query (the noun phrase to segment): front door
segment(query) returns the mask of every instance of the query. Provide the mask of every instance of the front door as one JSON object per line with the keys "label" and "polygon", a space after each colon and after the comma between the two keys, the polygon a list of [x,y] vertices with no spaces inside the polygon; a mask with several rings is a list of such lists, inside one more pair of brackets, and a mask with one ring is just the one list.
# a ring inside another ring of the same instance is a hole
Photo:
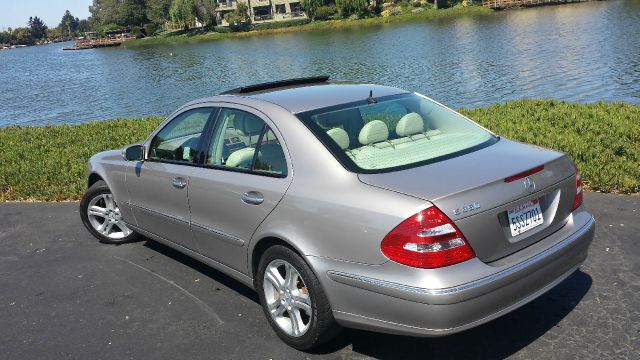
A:
{"label": "front door", "polygon": [[137,225],[144,230],[195,251],[199,251],[191,234],[189,225],[190,217],[188,198],[190,176],[194,168],[193,165],[200,160],[201,139],[213,109],[208,107],[189,109],[177,115],[153,136],[149,144],[146,159],[128,170],[126,181],[131,206]]}
{"label": "front door", "polygon": [[194,170],[190,177],[189,190],[192,230],[202,254],[241,272],[247,273],[247,250],[248,244],[255,230],[282,198],[291,181],[290,167],[287,162],[281,143],[272,129],[258,113],[246,108],[221,108],[211,139],[205,149],[206,155],[203,166]]}

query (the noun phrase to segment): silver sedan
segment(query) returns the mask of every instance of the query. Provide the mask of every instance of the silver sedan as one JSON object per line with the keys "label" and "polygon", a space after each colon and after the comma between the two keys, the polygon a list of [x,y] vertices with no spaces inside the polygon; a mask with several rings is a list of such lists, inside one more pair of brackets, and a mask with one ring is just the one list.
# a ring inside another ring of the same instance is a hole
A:
{"label": "silver sedan", "polygon": [[333,338],[343,326],[411,336],[440,336],[475,327],[528,303],[566,278],[585,261],[594,230],[594,220],[582,205],[582,188],[578,169],[566,154],[502,138],[452,110],[420,94],[386,86],[328,81],[327,77],[315,77],[248,86],[186,104],[166,119],[146,140],[123,149],[98,153],[88,161],[87,192],[81,202],[81,219],[91,233],[104,243],[123,243],[144,236],[174,248],[213,267],[257,291],[269,323],[281,339],[297,349],[309,349]]}

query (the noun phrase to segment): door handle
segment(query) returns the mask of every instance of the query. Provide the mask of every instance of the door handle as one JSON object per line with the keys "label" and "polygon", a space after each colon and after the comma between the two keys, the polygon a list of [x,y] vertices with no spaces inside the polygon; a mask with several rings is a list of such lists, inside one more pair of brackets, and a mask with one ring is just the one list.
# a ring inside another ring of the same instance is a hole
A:
{"label": "door handle", "polygon": [[251,205],[260,205],[264,200],[263,194],[259,192],[251,191],[242,194],[241,198],[244,203]]}
{"label": "door handle", "polygon": [[171,183],[174,188],[181,189],[185,188],[187,186],[187,182],[184,178],[180,177],[177,177],[173,179]]}

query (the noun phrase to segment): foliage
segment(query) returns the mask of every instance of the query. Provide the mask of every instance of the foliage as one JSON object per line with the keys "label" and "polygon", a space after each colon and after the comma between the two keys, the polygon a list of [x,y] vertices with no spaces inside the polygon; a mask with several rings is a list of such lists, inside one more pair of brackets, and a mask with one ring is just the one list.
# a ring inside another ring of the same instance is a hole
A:
{"label": "foliage", "polygon": [[195,4],[197,18],[201,22],[206,26],[209,27],[216,25],[216,12],[217,2],[214,0],[194,0]]}
{"label": "foliage", "polygon": [[25,27],[21,27],[13,30],[10,37],[10,43],[18,45],[33,45],[35,42],[34,38],[32,37],[30,29]]}
{"label": "foliage", "polygon": [[146,36],[154,36],[158,30],[159,29],[157,25],[154,23],[148,23],[143,26]]}
{"label": "foliage", "polygon": [[[585,186],[592,190],[611,192],[640,193],[640,121],[640,106],[621,103],[607,103],[577,104],[551,100],[519,100],[493,106],[461,111],[484,126],[504,137],[566,152],[574,159],[580,168]],[[85,170],[87,159],[97,152],[110,149],[116,149],[143,139],[161,122],[162,118],[149,118],[96,122],[71,126],[23,127],[0,128],[0,143],[12,151],[0,152],[0,201],[15,200],[78,200],[85,189]]]}
{"label": "foliage", "polygon": [[343,17],[348,17],[352,15],[356,15],[360,16],[368,13],[368,0],[336,0],[335,3],[339,13]]}
{"label": "foliage", "polygon": [[96,33],[100,36],[105,36],[106,33],[110,31],[115,31],[121,29],[121,28],[119,25],[115,24],[111,23],[113,24],[107,24],[100,26],[97,30],[96,28]]}
{"label": "foliage", "polygon": [[250,22],[248,5],[244,2],[238,2],[234,11],[229,13],[225,14],[224,18],[227,23],[231,26],[241,26],[246,24]]}
{"label": "foliage", "polygon": [[323,6],[318,7],[315,11],[315,20],[328,20],[333,19],[338,15],[338,11],[337,7],[333,4],[329,5]]}
{"label": "foliage", "polygon": [[0,31],[0,44],[9,44],[10,42],[10,33],[7,31]]}
{"label": "foliage", "polygon": [[196,8],[194,0],[173,0],[169,12],[169,14],[173,22],[180,24],[185,30],[189,28],[189,24],[195,20],[196,16]]}
{"label": "foliage", "polygon": [[156,24],[162,24],[166,22],[170,19],[169,12],[172,4],[172,0],[146,0],[146,10],[147,18],[152,22]]}
{"label": "foliage", "polygon": [[105,24],[114,23],[123,26],[139,25],[147,21],[145,0],[93,0],[92,4],[89,8],[91,15],[91,20],[95,28]]}
{"label": "foliage", "polygon": [[46,37],[46,32],[48,28],[42,20],[36,16],[37,17],[30,17],[28,23],[30,31],[31,36],[35,39],[41,39],[45,37]]}
{"label": "foliage", "polygon": [[78,22],[78,25],[76,29],[77,32],[82,33],[91,31],[91,28],[89,20],[83,19]]}
{"label": "foliage", "polygon": [[317,9],[325,5],[325,0],[301,0],[300,2],[302,9],[306,12],[307,16],[311,18],[313,20],[315,20],[316,16]]}
{"label": "foliage", "polygon": [[66,30],[68,35],[70,36],[75,32],[79,25],[79,19],[74,17],[73,16],[68,9],[65,13],[63,16],[59,25],[58,26],[59,29]]}

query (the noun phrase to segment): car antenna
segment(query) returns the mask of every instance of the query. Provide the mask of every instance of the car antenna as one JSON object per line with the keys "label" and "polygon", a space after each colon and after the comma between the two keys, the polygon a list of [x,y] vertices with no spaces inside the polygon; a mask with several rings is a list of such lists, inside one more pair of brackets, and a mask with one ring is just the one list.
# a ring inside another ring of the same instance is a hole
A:
{"label": "car antenna", "polygon": [[372,94],[372,90],[370,90],[370,92],[369,96],[367,100],[369,104],[374,104],[378,102],[373,98]]}

